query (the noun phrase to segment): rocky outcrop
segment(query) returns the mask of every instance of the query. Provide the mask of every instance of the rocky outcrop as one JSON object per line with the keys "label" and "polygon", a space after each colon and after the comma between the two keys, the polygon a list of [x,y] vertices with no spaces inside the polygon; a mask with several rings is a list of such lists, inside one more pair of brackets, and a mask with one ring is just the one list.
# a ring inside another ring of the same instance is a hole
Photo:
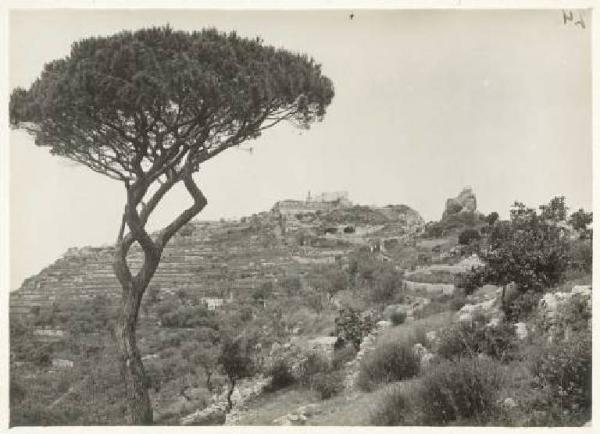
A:
{"label": "rocky outcrop", "polygon": [[447,199],[444,212],[443,213],[442,219],[445,219],[452,215],[467,213],[475,213],[477,210],[477,202],[476,197],[471,187],[465,187],[460,193],[457,197]]}
{"label": "rocky outcrop", "polygon": [[572,288],[571,292],[562,292],[546,293],[543,298],[539,301],[538,310],[538,322],[545,330],[548,336],[548,340],[551,341],[557,338],[568,340],[571,333],[575,321],[587,320],[587,326],[590,331],[593,323],[591,322],[592,306],[592,289],[591,285],[577,285]]}
{"label": "rocky outcrop", "polygon": [[495,296],[487,296],[490,297],[478,303],[469,303],[464,305],[458,312],[458,322],[472,322],[476,315],[482,314],[489,319],[489,325],[494,326],[500,323],[504,319],[504,314],[501,308],[501,289],[497,289]]}
{"label": "rocky outcrop", "polygon": [[292,426],[305,425],[308,419],[313,416],[321,413],[322,410],[319,404],[308,404],[304,405],[285,415],[277,418],[272,421],[272,425],[287,426]]}

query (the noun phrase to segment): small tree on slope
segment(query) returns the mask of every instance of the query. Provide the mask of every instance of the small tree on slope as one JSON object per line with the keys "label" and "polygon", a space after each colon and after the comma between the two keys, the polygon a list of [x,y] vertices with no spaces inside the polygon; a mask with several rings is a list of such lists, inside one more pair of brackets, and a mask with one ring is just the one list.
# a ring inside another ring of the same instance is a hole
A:
{"label": "small tree on slope", "polygon": [[[50,148],[52,154],[71,159],[124,184],[126,201],[114,253],[114,271],[122,289],[122,300],[114,335],[120,353],[124,384],[127,392],[130,422],[134,424],[151,424],[153,419],[143,366],[136,342],[136,326],[141,300],[159,264],[163,250],[173,235],[205,207],[207,200],[193,179],[201,164],[227,149],[259,136],[263,130],[285,120],[304,128],[322,117],[334,94],[332,84],[312,59],[263,45],[260,39],[251,40],[210,29],[189,33],[164,27],[122,32],[108,37],[92,37],[73,43],[69,56],[46,64],[41,75],[28,90],[17,88],[12,93],[10,101],[10,121],[12,126],[26,130],[34,136],[36,145]],[[163,197],[178,183],[183,183],[194,203],[154,236],[147,232],[145,224]],[[140,244],[145,259],[139,271],[133,273],[126,261],[127,254],[134,243]]]}

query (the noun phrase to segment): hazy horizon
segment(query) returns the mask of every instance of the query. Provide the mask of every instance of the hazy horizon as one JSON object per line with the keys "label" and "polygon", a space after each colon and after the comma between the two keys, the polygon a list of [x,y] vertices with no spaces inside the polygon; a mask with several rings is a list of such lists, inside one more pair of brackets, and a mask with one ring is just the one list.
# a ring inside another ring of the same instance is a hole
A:
{"label": "hazy horizon", "polygon": [[[570,209],[592,209],[591,62],[590,30],[564,24],[561,10],[527,11],[359,11],[351,21],[346,11],[256,11],[32,10],[10,12],[10,89],[29,86],[47,62],[67,55],[73,41],[94,35],[108,35],[123,30],[170,23],[174,29],[191,30],[209,26],[251,37],[260,35],[267,44],[309,54],[322,64],[323,72],[333,80],[336,94],[323,122],[304,132],[285,125],[266,131],[262,137],[206,163],[196,177],[210,204],[195,220],[237,218],[269,209],[279,199],[303,199],[308,192],[347,190],[353,203],[369,205],[406,204],[420,213],[425,220],[439,220],[447,198],[456,196],[467,184],[473,187],[482,213],[496,211],[506,217],[510,205],[517,199],[534,208],[558,195],[565,195]],[[10,130],[11,290],[58,258],[69,247],[112,243],[117,234],[124,200],[123,186],[35,146],[31,137],[21,131]],[[171,194],[150,223],[151,231],[167,223],[189,200],[181,189]],[[581,12],[590,25],[588,12]]]}

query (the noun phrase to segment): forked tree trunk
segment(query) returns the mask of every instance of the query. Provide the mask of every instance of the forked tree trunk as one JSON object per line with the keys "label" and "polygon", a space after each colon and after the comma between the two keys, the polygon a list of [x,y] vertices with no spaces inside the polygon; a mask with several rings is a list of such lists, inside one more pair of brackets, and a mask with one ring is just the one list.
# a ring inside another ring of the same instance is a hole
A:
{"label": "forked tree trunk", "polygon": [[[115,251],[113,266],[115,274],[122,287],[122,302],[114,330],[114,337],[120,356],[122,378],[125,387],[129,413],[128,422],[134,425],[149,425],[153,423],[153,412],[149,396],[147,378],[136,341],[136,328],[142,297],[160,262],[161,255],[164,247],[175,233],[201,211],[207,203],[206,199],[193,181],[190,167],[186,166],[180,177],[172,176],[163,183],[149,200],[147,204],[142,204],[142,211],[138,213],[137,209],[149,186],[143,183],[127,188],[128,197]],[[150,214],[164,195],[179,180],[183,181],[186,188],[194,200],[193,205],[186,209],[170,224],[164,228],[154,240],[149,236],[144,227]],[[144,261],[137,274],[133,275],[127,263],[127,255],[134,241],[139,244],[144,254]],[[131,232],[124,237],[125,224]]]}

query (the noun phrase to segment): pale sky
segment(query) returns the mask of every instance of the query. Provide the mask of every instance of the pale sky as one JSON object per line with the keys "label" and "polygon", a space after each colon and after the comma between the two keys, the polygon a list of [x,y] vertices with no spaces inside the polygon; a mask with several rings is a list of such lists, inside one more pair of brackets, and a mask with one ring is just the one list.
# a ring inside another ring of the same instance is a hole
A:
{"label": "pale sky", "polygon": [[[590,15],[582,13],[588,28],[563,23],[562,11],[397,11],[357,12],[351,21],[346,11],[279,12],[189,11],[54,11],[12,11],[10,18],[10,87],[28,87],[48,61],[68,55],[71,43],[85,37],[168,23],[175,29],[192,30],[209,26],[250,37],[261,36],[266,43],[309,54],[322,64],[324,73],[332,79],[337,93],[323,122],[301,133],[289,126],[276,127],[251,144],[255,152],[233,149],[206,163],[196,177],[209,202],[199,219],[238,217],[270,209],[275,201],[287,198],[304,198],[307,192],[347,190],[355,203],[383,205],[404,203],[416,209],[427,220],[440,219],[446,199],[470,184],[477,195],[479,209],[485,213],[495,210],[504,216],[515,199],[534,207],[557,195],[566,195],[569,207],[592,209],[591,81]],[[53,262],[71,246],[97,245],[113,242],[118,231],[125,193],[120,184],[73,163],[49,155],[47,149],[36,147],[31,137],[20,131],[10,131],[10,225],[11,290],[18,287],[23,279]],[[172,193],[151,224],[153,230],[163,225],[189,202],[182,190]]]}

